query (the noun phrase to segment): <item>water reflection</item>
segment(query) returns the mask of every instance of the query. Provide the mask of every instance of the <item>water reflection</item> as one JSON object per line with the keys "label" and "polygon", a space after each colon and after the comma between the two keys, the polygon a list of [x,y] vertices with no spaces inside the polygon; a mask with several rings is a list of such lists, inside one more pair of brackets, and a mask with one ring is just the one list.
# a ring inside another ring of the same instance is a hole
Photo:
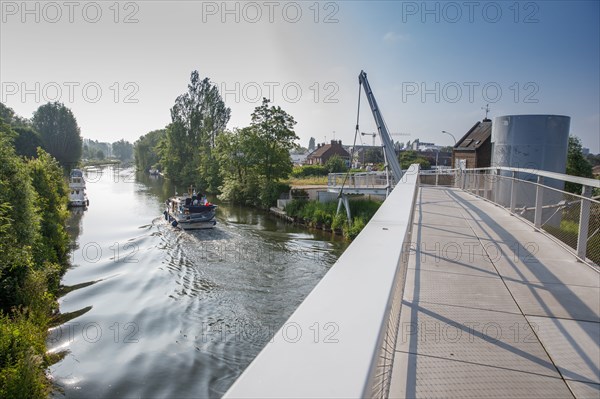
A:
{"label": "water reflection", "polygon": [[73,212],[68,228],[74,244],[72,267],[63,278],[64,296],[60,298],[60,310],[68,317],[52,330],[48,343],[50,351],[61,352],[66,356],[50,368],[53,379],[62,392],[55,392],[55,397],[220,397],[325,273],[347,245],[325,233],[305,231],[259,211],[210,200],[219,204],[217,229],[186,232],[174,229],[161,216],[164,202],[177,189],[162,177],[134,174],[132,169],[105,167],[87,169],[86,173],[90,206],[86,212]]}

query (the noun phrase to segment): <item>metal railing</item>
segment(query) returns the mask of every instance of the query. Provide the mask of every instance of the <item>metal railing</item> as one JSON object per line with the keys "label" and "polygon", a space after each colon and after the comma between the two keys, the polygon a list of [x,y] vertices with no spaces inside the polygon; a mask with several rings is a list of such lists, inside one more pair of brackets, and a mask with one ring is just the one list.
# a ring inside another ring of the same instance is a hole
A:
{"label": "metal railing", "polygon": [[[511,213],[520,217],[531,223],[535,229],[542,231],[558,240],[581,261],[600,265],[600,180],[584,178],[557,173],[531,169],[504,167],[490,167],[492,168],[458,169],[447,171],[442,175],[429,171],[421,172],[420,180],[421,184],[454,186],[507,208]],[[581,194],[575,194],[564,190],[566,184],[575,185]],[[597,189],[596,198],[591,194]]]}
{"label": "metal railing", "polygon": [[343,173],[332,173],[328,174],[328,187],[333,187],[338,188],[344,185],[344,187],[350,189],[385,188],[392,185],[392,178],[390,175],[389,180],[385,172],[363,172],[359,173],[353,173],[349,174]]}
{"label": "metal railing", "polygon": [[225,398],[254,397],[314,397],[373,397],[386,398],[389,390],[408,258],[408,254],[414,209],[418,187],[418,165],[413,165],[415,173],[406,173],[370,221],[324,277],[226,393]]}

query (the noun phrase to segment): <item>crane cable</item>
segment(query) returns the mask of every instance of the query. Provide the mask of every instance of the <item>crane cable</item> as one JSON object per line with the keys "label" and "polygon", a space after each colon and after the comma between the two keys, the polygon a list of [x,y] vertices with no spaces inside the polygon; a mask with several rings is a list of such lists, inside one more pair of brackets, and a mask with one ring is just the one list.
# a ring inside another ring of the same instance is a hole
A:
{"label": "crane cable", "polygon": [[347,171],[341,186],[340,191],[338,195],[338,199],[342,197],[344,187],[348,179],[352,165],[356,148],[356,144],[357,136],[359,132],[360,105],[361,99],[361,86],[362,84],[359,79],[358,98],[357,115],[355,135],[353,145],[350,156],[350,167]]}

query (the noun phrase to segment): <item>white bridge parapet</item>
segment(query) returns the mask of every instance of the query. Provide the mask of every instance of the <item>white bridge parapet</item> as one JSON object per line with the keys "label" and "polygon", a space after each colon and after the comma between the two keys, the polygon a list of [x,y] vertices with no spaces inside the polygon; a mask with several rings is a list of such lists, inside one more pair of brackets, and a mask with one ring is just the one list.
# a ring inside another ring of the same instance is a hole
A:
{"label": "white bridge parapet", "polygon": [[[418,186],[418,165],[415,173],[405,174],[371,220],[319,283],[227,392],[224,398],[286,398],[290,397],[315,398],[334,397],[347,398],[370,397],[385,397],[389,386],[400,307],[408,257],[408,247],[402,244],[410,242],[413,212]],[[363,179],[377,182],[377,174],[367,174]],[[376,263],[373,254],[378,254]]]}

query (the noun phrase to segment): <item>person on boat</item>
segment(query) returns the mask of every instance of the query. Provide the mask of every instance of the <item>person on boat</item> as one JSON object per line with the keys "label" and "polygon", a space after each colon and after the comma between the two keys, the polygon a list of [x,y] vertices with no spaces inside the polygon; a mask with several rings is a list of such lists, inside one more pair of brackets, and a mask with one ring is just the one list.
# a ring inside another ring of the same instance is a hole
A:
{"label": "person on boat", "polygon": [[198,206],[198,202],[199,203],[197,198],[195,196],[192,203],[193,205],[194,206]]}
{"label": "person on boat", "polygon": [[205,194],[202,194],[201,204],[205,206],[207,203],[208,202]]}

